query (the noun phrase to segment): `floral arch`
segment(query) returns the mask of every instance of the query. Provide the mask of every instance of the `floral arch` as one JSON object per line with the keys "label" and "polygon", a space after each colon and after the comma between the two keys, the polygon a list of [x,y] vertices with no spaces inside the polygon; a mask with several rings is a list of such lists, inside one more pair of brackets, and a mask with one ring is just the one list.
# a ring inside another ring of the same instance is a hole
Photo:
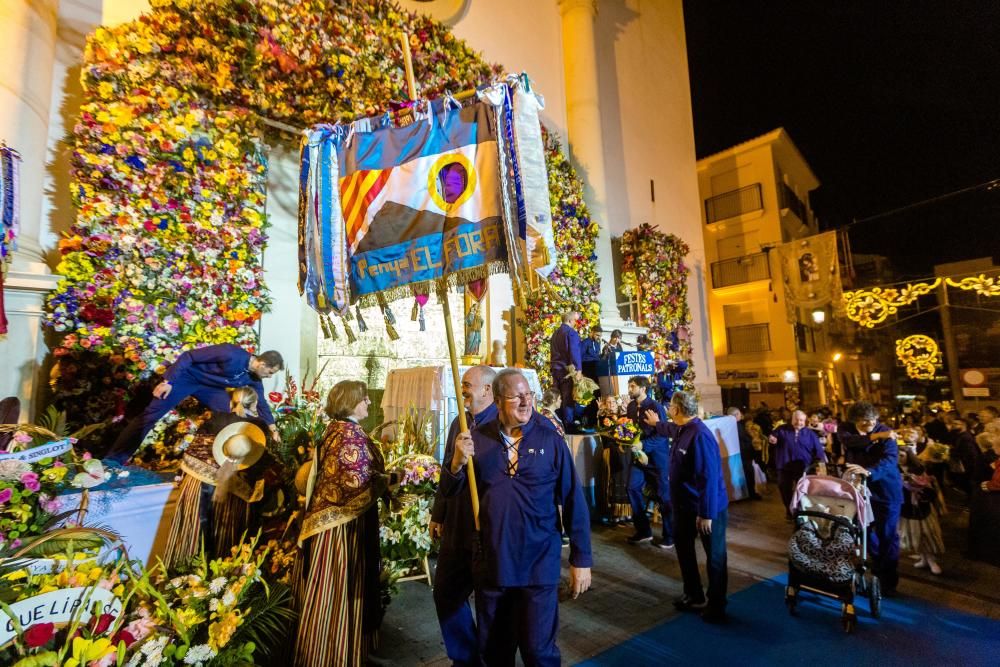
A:
{"label": "floral arch", "polygon": [[[152,0],[151,12],[128,24],[97,30],[88,40],[82,70],[84,99],[74,131],[72,195],[78,212],[75,224],[60,243],[62,280],[48,302],[47,324],[60,335],[52,379],[56,399],[74,421],[95,421],[120,412],[133,386],[184,349],[202,343],[231,342],[252,347],[256,341],[255,326],[270,302],[260,255],[267,241],[266,197],[265,118],[300,126],[387,111],[392,101],[407,98],[399,33],[409,33],[416,79],[422,96],[431,97],[484,84],[501,72],[434,20],[405,12],[387,0],[352,1],[342,0]],[[548,334],[557,324],[558,311],[570,303],[596,318],[598,280],[593,263],[597,228],[583,205],[582,186],[554,138],[547,139],[551,193],[559,258],[551,290],[530,303],[525,324],[531,364],[546,366]]]}

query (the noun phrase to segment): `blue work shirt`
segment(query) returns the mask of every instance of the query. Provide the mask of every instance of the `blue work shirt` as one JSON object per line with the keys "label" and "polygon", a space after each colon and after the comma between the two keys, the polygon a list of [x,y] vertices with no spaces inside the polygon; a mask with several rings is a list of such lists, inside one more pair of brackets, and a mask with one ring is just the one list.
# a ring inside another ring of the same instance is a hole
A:
{"label": "blue work shirt", "polygon": [[706,425],[698,418],[693,418],[683,426],[661,421],[656,426],[658,432],[672,440],[669,463],[669,473],[671,500],[676,509],[697,513],[699,517],[711,520],[728,507],[728,497],[723,476],[718,442]]}
{"label": "blue work shirt", "polygon": [[601,359],[602,344],[600,340],[595,340],[590,337],[588,337],[582,341],[582,363],[595,362],[599,362]]}
{"label": "blue work shirt", "polygon": [[198,387],[207,387],[223,389],[250,386],[255,390],[258,396],[258,414],[268,424],[274,424],[274,419],[269,407],[261,380],[249,372],[249,365],[252,355],[241,347],[233,344],[216,344],[183,352],[166,370],[163,375],[170,384],[177,385],[183,384],[190,394]]}
{"label": "blue work shirt", "polygon": [[[442,525],[441,550],[456,549],[472,549],[474,545],[473,539],[475,530],[471,499],[467,493],[454,497],[447,497],[443,494],[442,485],[438,485],[432,509],[431,520]],[[448,432],[442,464],[442,468],[449,468],[454,452],[455,440],[460,430],[458,416],[453,421]],[[491,403],[485,409],[473,416],[468,424],[470,431],[497,418],[497,407],[495,403]]]}
{"label": "blue work shirt", "polygon": [[[518,458],[517,471],[513,477],[508,475],[508,456],[501,437],[499,419],[477,427],[472,433],[475,452],[473,459],[480,498],[480,516],[481,536],[490,585],[501,587],[559,585],[561,575],[561,539],[558,507],[562,505],[562,520],[570,539],[569,563],[574,567],[589,568],[592,564],[588,509],[570,451],[565,441],[544,416],[536,412],[522,428],[522,438],[517,446]],[[465,468],[453,475],[448,466],[442,471],[441,486],[446,496],[455,497],[468,487]]]}
{"label": "blue work shirt", "polygon": [[568,366],[572,365],[578,370],[582,368],[581,351],[581,341],[578,332],[572,327],[564,323],[555,331],[550,340],[551,355],[550,360],[550,368],[554,373],[558,371],[563,374]]}
{"label": "blue work shirt", "polygon": [[826,462],[827,458],[823,447],[816,433],[805,426],[797,432],[790,424],[785,424],[774,430],[772,434],[778,441],[775,446],[775,467],[780,470],[794,462],[801,462],[807,467],[816,461]]}
{"label": "blue work shirt", "polygon": [[665,450],[669,447],[668,437],[658,432],[656,426],[647,426],[644,420],[646,410],[652,410],[656,412],[661,423],[665,423],[667,418],[664,408],[660,403],[647,396],[640,405],[633,399],[626,408],[626,416],[637,424],[642,432],[641,439],[644,451],[651,451],[658,448]]}
{"label": "blue work shirt", "polygon": [[[873,503],[891,506],[901,506],[903,501],[902,475],[899,468],[898,455],[898,445],[894,439],[877,440],[872,441],[868,435],[861,435],[851,423],[841,423],[838,435],[844,447],[845,461],[862,466],[870,472],[867,483]],[[892,430],[879,422],[871,433],[885,432]]]}

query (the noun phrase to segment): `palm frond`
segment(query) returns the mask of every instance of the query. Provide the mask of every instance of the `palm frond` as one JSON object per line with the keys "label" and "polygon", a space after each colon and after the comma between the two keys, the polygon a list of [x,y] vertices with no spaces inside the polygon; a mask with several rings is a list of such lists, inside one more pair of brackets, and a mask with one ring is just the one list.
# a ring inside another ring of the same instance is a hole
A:
{"label": "palm frond", "polygon": [[60,438],[68,436],[68,430],[65,413],[58,410],[54,405],[50,405],[43,414],[37,418],[38,425],[54,433]]}
{"label": "palm frond", "polygon": [[268,587],[262,584],[254,586],[249,610],[231,643],[250,641],[254,642],[260,655],[271,656],[282,644],[291,633],[298,615],[292,607],[293,603],[290,586],[272,582]]}

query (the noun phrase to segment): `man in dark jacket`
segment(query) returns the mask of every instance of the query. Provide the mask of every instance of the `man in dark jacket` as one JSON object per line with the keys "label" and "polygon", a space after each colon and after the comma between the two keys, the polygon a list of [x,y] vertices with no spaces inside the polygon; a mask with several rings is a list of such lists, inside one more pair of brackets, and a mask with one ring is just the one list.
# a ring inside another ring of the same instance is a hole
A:
{"label": "man in dark jacket", "polygon": [[737,423],[737,431],[742,465],[748,490],[748,497],[753,500],[759,500],[763,497],[756,492],[756,477],[753,465],[755,454],[753,439],[744,422],[742,411],[736,407],[729,407],[726,414],[735,418]]}
{"label": "man in dark jacket", "polygon": [[185,351],[164,372],[162,382],[153,389],[154,399],[139,416],[131,420],[115,441],[105,458],[124,464],[129,459],[158,420],[188,397],[193,396],[209,409],[218,412],[228,412],[230,399],[226,389],[247,386],[252,386],[258,395],[258,409],[260,416],[270,429],[272,438],[280,441],[261,381],[284,369],[283,357],[277,351],[268,351],[256,356],[234,344],[219,344]]}
{"label": "man in dark jacket", "polygon": [[672,549],[674,545],[668,476],[669,468],[669,445],[667,437],[658,433],[655,427],[646,424],[642,416],[648,411],[656,412],[659,421],[666,422],[665,410],[660,403],[648,396],[650,382],[646,376],[633,376],[628,381],[628,393],[631,400],[626,409],[626,414],[641,430],[642,450],[646,457],[646,463],[633,462],[628,492],[635,532],[628,540],[631,545],[652,540],[652,531],[646,511],[645,489],[650,488],[652,496],[658,504],[662,520],[662,540],[655,545],[663,549]]}
{"label": "man in dark jacket", "polygon": [[[778,473],[778,485],[787,518],[791,518],[791,503],[795,486],[809,466],[817,462],[825,464],[827,460],[823,446],[815,432],[806,426],[806,415],[802,410],[796,410],[792,414],[790,423],[782,425],[775,429],[768,439],[770,444],[775,445],[774,452],[775,465]],[[825,465],[820,472],[825,475]]]}
{"label": "man in dark jacket", "polygon": [[847,422],[841,424],[840,438],[845,448],[846,472],[866,476],[875,521],[869,527],[868,547],[873,563],[873,573],[879,577],[883,595],[894,596],[898,583],[899,537],[897,530],[903,498],[902,478],[898,461],[898,447],[893,430],[878,422],[878,411],[870,402],[860,401],[850,407]]}
{"label": "man in dark jacket", "polygon": [[568,311],[563,315],[561,326],[555,331],[550,340],[550,370],[554,385],[560,392],[562,402],[558,414],[568,432],[575,432],[573,425],[576,418],[576,405],[573,389],[573,381],[569,374],[571,370],[582,370],[581,340],[575,326],[580,314],[575,311]]}
{"label": "man in dark jacket", "polygon": [[[722,623],[726,621],[727,560],[726,537],[728,499],[717,440],[697,415],[698,405],[695,395],[680,390],[672,395],[667,414],[674,423],[663,423],[653,409],[645,412],[646,425],[655,426],[660,434],[671,438],[669,479],[674,516],[674,534],[677,556],[683,579],[684,595],[673,602],[678,610],[705,609],[701,617],[708,623]],[[702,587],[694,543],[699,537],[706,555],[708,580],[707,595]]]}
{"label": "man in dark jacket", "polygon": [[561,522],[569,536],[570,591],[574,599],[590,587],[592,559],[588,510],[569,448],[548,419],[534,410],[534,398],[524,374],[515,369],[503,369],[493,381],[493,392],[498,408],[498,418],[456,438],[453,462],[442,470],[441,484],[446,497],[469,493],[465,465],[473,454],[480,501],[480,525],[485,570],[476,587],[477,622],[480,652],[487,665],[513,665],[518,649],[525,665],[559,666],[560,654],[556,641],[558,626],[558,589],[561,577]]}
{"label": "man in dark jacket", "polygon": [[[472,567],[475,529],[471,500],[467,494],[450,497],[445,496],[439,484],[433,505],[429,530],[432,539],[440,537],[441,541],[435,574],[433,597],[448,657],[455,666],[479,665],[481,660],[477,643],[476,628],[469,599],[474,587]],[[497,411],[491,385],[497,371],[488,366],[475,366],[466,371],[462,379],[462,394],[468,414],[468,426],[472,430],[496,419]],[[460,430],[458,416],[453,421],[448,433],[442,465],[448,466],[454,456],[455,440]]]}

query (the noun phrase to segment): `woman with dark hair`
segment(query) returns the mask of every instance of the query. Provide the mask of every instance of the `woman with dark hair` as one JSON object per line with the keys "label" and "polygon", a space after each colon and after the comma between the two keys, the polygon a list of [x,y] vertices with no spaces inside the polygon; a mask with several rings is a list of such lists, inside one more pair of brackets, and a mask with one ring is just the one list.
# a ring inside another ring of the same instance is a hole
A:
{"label": "woman with dark hair", "polygon": [[365,382],[346,380],[335,385],[328,396],[326,411],[332,420],[315,452],[306,490],[306,509],[299,540],[307,554],[304,582],[298,593],[301,612],[295,655],[295,665],[318,667],[330,665],[363,665],[375,643],[382,616],[380,597],[380,550],[377,500],[396,486],[400,477],[397,472],[387,473],[381,452],[359,424],[368,414],[369,399]]}
{"label": "woman with dark hair", "polygon": [[847,421],[840,424],[839,436],[845,449],[846,472],[866,476],[875,521],[869,527],[869,551],[872,557],[874,573],[880,578],[882,594],[891,596],[895,593],[898,582],[898,565],[900,545],[898,526],[903,498],[902,478],[899,466],[896,435],[891,429],[880,423],[877,409],[870,402],[860,401],[850,407]]}

